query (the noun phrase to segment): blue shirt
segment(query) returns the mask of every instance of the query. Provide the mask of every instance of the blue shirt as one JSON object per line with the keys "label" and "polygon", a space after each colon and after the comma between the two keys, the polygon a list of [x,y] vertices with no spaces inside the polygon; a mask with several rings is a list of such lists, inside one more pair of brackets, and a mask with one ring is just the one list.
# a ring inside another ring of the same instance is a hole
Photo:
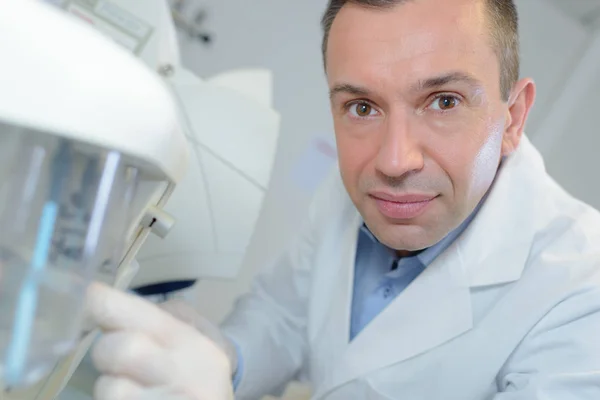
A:
{"label": "blue shirt", "polygon": [[364,223],[360,229],[357,246],[351,312],[350,341],[380,313],[439,255],[463,232],[474,217],[479,207],[457,228],[436,244],[424,250],[413,256],[398,258],[396,251],[389,248],[377,240]]}

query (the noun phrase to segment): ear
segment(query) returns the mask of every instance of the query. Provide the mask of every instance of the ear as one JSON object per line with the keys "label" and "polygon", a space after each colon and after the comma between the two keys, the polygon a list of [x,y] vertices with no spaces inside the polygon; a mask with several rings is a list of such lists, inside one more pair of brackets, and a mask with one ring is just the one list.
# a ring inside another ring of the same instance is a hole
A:
{"label": "ear", "polygon": [[536,90],[535,84],[531,78],[526,78],[519,81],[513,86],[508,103],[508,116],[506,121],[502,144],[502,156],[508,156],[517,149],[522,136],[527,118],[535,100]]}

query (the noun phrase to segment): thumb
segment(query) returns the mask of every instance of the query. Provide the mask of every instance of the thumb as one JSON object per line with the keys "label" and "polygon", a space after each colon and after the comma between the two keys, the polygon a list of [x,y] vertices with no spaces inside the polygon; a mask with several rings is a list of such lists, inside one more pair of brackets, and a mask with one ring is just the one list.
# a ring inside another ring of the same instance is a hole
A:
{"label": "thumb", "polygon": [[199,319],[203,319],[200,315],[192,306],[185,302],[176,298],[175,300],[170,300],[166,302],[157,304],[160,309],[164,311],[183,322],[196,327],[196,324]]}
{"label": "thumb", "polygon": [[171,343],[177,339],[175,332],[180,330],[172,328],[182,326],[187,332],[188,327],[153,304],[139,297],[123,292],[100,283],[94,282],[89,286],[86,298],[86,310],[89,316],[103,331],[111,331],[122,330],[143,332],[161,343]]}

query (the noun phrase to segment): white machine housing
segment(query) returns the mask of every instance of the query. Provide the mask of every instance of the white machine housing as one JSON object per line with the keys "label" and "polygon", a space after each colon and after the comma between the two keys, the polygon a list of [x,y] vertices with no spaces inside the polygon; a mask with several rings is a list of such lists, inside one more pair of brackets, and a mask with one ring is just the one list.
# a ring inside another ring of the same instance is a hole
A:
{"label": "white machine housing", "polygon": [[181,66],[177,35],[167,0],[52,0],[76,18],[89,24],[138,57],[151,69],[162,75],[178,102],[180,119],[191,153],[191,160],[188,173],[164,209],[178,221],[167,237],[150,236],[138,255],[140,270],[132,284],[134,288],[174,281],[194,281],[200,279],[236,279],[257,221],[270,177],[279,136],[280,116],[273,108],[273,77],[270,71],[262,69],[245,69],[226,72],[205,80]]}
{"label": "white machine housing", "polygon": [[[140,61],[73,19],[66,18],[59,11],[47,6],[44,13],[33,12],[40,8],[29,0],[10,1],[11,12],[0,13],[0,45],[3,61],[0,88],[11,96],[0,96],[0,118],[15,124],[44,131],[50,131],[62,136],[119,151],[145,163],[143,171],[155,178],[178,182],[184,177],[188,161],[187,144],[181,130],[177,113],[173,100],[162,81],[146,68],[140,68]],[[15,7],[23,7],[26,15],[20,23],[16,23]],[[92,93],[82,101],[82,93]],[[71,50],[78,47],[77,54]],[[62,75],[66,79],[55,79]]]}

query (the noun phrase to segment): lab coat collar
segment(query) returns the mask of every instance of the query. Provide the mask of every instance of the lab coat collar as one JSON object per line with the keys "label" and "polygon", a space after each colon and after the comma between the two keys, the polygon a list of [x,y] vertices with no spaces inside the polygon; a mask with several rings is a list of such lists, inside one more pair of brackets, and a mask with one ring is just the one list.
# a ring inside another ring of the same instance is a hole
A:
{"label": "lab coat collar", "polygon": [[508,158],[500,170],[488,197],[477,216],[457,241],[458,246],[457,250],[464,259],[465,273],[470,287],[488,286],[516,281],[521,277],[536,233],[540,228],[539,222],[544,220],[539,200],[540,193],[539,186],[545,175],[544,163],[541,156],[524,135],[519,149]]}
{"label": "lab coat collar", "polygon": [[360,225],[358,214],[354,221],[342,234],[343,239],[340,243],[340,248],[331,250],[344,254],[343,260],[337,265],[335,275],[330,284],[335,290],[330,295],[331,307],[323,308],[328,310],[321,320],[325,323],[318,338],[320,343],[313,347],[331,355],[332,364],[325,372],[326,378],[315,395],[315,399],[320,399],[333,389],[349,381],[365,375],[372,371],[406,360],[442,344],[472,328],[472,314],[469,288],[464,274],[465,268],[457,248],[456,241],[433,261],[396,299],[377,316],[349,343],[350,309],[352,297],[353,268],[355,250],[349,253],[348,249],[355,249],[358,232]]}
{"label": "lab coat collar", "polygon": [[333,295],[326,325],[320,348],[332,350],[332,364],[314,399],[320,399],[336,387],[381,368],[407,360],[441,345],[473,328],[473,320],[470,288],[474,286],[492,285],[517,280],[521,276],[537,227],[533,223],[535,182],[541,175],[534,171],[543,171],[543,161],[525,137],[519,150],[505,162],[488,197],[475,218],[463,233],[441,254],[385,309],[348,344],[348,339],[353,272],[354,254],[346,249],[356,249],[356,240],[361,223],[358,213],[342,234],[341,247],[331,250],[347,255],[337,267],[335,284],[337,293]]}

